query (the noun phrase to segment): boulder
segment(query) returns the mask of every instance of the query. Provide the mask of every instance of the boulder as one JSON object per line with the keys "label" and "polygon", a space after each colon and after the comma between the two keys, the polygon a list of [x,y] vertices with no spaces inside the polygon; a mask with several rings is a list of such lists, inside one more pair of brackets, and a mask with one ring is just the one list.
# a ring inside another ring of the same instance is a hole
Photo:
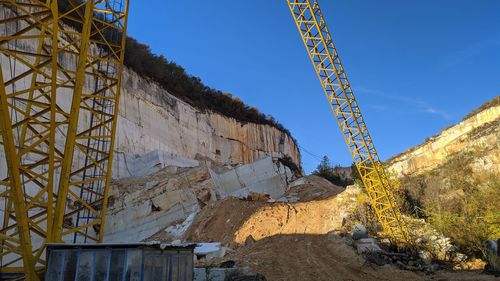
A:
{"label": "boulder", "polygon": [[356,240],[355,243],[358,253],[373,252],[381,252],[382,250],[375,239],[373,238],[361,238],[363,239]]}
{"label": "boulder", "polygon": [[367,230],[365,226],[361,224],[355,224],[352,229],[352,236],[354,240],[357,240],[367,238],[369,237],[368,234]]}

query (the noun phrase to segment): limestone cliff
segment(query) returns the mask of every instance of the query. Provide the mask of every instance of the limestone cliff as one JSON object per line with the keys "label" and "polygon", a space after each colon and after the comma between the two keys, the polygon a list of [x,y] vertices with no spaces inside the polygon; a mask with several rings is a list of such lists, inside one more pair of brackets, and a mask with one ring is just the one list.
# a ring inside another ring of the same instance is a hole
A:
{"label": "limestone cliff", "polygon": [[156,150],[168,153],[170,157],[178,157],[190,159],[197,157],[208,158],[220,165],[247,163],[266,156],[282,157],[288,154],[296,164],[300,166],[300,153],[294,140],[287,134],[271,126],[251,123],[243,123],[233,119],[214,112],[200,110],[171,95],[156,83],[140,76],[128,68],[124,70],[118,124],[114,176],[119,177],[130,176],[126,166],[131,155],[144,155]]}
{"label": "limestone cliff", "polygon": [[[300,153],[294,140],[290,135],[272,126],[252,123],[243,123],[218,113],[199,109],[173,96],[155,82],[141,76],[126,67],[123,74],[113,168],[113,178],[143,175],[152,169],[172,165],[183,167],[198,165],[194,159],[209,159],[220,165],[228,165],[248,163],[266,156],[281,157],[288,155],[300,168]],[[2,53],[0,57],[0,64],[4,74],[19,74],[27,70],[20,62],[13,68],[13,59]],[[66,92],[61,91],[57,98],[57,104],[68,112],[72,96]],[[16,47],[22,50],[35,51],[36,40],[23,40]],[[70,56],[60,55],[60,63],[70,69],[74,69],[74,59]],[[56,143],[57,149],[63,149],[65,141],[64,132],[57,131]],[[80,118],[82,123],[88,123],[90,114],[82,111]],[[19,85],[31,83],[31,76],[20,79]],[[0,162],[0,176],[7,172],[5,165]],[[86,81],[86,87],[94,87],[92,81]],[[0,159],[5,158],[3,148],[0,152]],[[5,34],[8,30],[0,30],[0,35]],[[79,157],[74,161],[81,161]]]}
{"label": "limestone cliff", "polygon": [[444,163],[451,155],[459,153],[472,152],[478,155],[473,164],[472,168],[478,171],[489,171],[495,173],[500,173],[500,97],[497,97],[469,115],[461,122],[444,130],[436,136],[431,137],[421,144],[388,160],[388,165],[389,169],[399,174],[414,175],[433,169]]}

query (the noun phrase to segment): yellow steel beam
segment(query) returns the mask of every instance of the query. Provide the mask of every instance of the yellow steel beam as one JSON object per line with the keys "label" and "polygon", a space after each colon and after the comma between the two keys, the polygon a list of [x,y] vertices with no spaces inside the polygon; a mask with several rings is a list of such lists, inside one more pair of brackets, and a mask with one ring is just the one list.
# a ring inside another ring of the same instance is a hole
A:
{"label": "yellow steel beam", "polygon": [[[103,34],[115,26],[120,26],[117,33],[125,34],[123,24],[127,14],[114,9],[118,1],[89,0],[85,1],[69,1],[70,9],[60,14],[56,0],[39,1],[33,0],[0,1],[3,17],[0,13],[0,35],[0,54],[9,60],[14,69],[4,80],[5,97],[8,104],[8,111],[4,111],[0,117],[9,114],[9,120],[17,151],[14,157],[20,164],[19,171],[23,190],[22,201],[12,199],[10,177],[1,180],[0,201],[4,204],[2,228],[0,232],[0,259],[2,266],[0,272],[32,272],[46,265],[43,254],[46,242],[61,241],[64,234],[73,232],[86,236],[86,230],[101,223],[105,214],[104,201],[111,169],[112,147],[96,149],[91,147],[82,150],[82,145],[90,145],[80,140],[91,141],[113,138],[117,113],[114,107],[107,111],[89,106],[88,101],[110,100],[116,104],[118,100],[120,74],[115,69],[122,69],[124,44],[113,45]],[[94,210],[100,219],[64,231],[65,220],[78,213],[66,209],[67,197],[82,197],[75,201],[87,211]],[[24,253],[20,250],[23,221],[28,222],[29,236],[41,238]],[[116,16],[104,24],[95,12],[104,6]],[[98,89],[86,90],[84,86],[91,80],[97,81],[97,77],[103,81]],[[80,122],[78,117],[80,113],[85,117],[95,116],[96,122],[89,126]],[[116,67],[110,72],[99,68],[100,60],[108,64],[112,61]],[[100,174],[84,177],[78,174],[91,168],[100,170]],[[94,182],[106,183],[105,188],[98,192],[91,188]],[[79,195],[81,191],[100,196],[95,200],[90,200]],[[84,162],[70,160],[78,151],[83,151]],[[72,100],[73,107],[68,108],[62,104],[57,104],[57,100]],[[56,139],[67,139],[65,149],[61,150],[56,143]],[[95,55],[95,48],[91,49],[90,44],[110,51]],[[15,213],[19,207],[26,209],[25,215],[21,217]],[[67,175],[58,183],[54,182],[56,174]],[[103,128],[101,133],[92,133],[99,125]],[[25,256],[33,260],[33,264],[22,261]],[[98,227],[99,236],[98,242],[102,237],[103,227]],[[7,153],[7,147],[1,143],[0,148]],[[108,157],[96,157],[95,152]],[[53,190],[56,184],[64,188]],[[25,47],[35,45],[35,50]],[[71,61],[79,61],[76,65]]]}
{"label": "yellow steel beam", "polygon": [[317,0],[286,0],[320,82],[334,114],[370,199],[378,219],[387,235],[395,243],[402,243],[411,244],[406,224],[402,217],[399,207],[390,186],[389,180],[378,155],[350,85]]}
{"label": "yellow steel beam", "polygon": [[[2,72],[3,90],[2,97],[7,105],[0,117],[7,125],[13,137],[15,149],[9,149],[9,145],[5,142],[0,146],[5,153],[8,162],[16,161],[18,166],[15,170],[19,173],[19,198],[14,199],[13,194],[0,198],[1,203],[4,207],[0,241],[1,249],[1,266],[0,273],[11,272],[25,273],[27,279],[36,280],[36,269],[45,264],[41,252],[47,238],[47,228],[52,222],[52,215],[55,160],[55,130],[50,130],[56,123],[56,84],[57,70],[52,66],[56,63],[58,54],[57,49],[57,1],[17,1],[11,0],[0,2],[1,15],[0,28],[2,32],[0,39],[0,55],[9,62],[10,72]],[[23,240],[26,226],[30,243],[22,243],[29,249],[19,252],[6,237]],[[9,177],[1,181],[12,181],[12,170],[9,165]],[[22,216],[16,211],[23,208]],[[33,44],[34,50],[25,47]]]}
{"label": "yellow steel beam", "polygon": [[77,133],[80,114],[80,107],[81,98],[84,88],[88,52],[91,28],[91,22],[93,17],[94,1],[87,1],[85,7],[85,11],[83,24],[80,41],[80,46],[75,79],[75,84],[72,99],[70,114],[66,136],[66,142],[64,152],[64,156],[58,188],[57,200],[54,217],[54,223],[52,228],[53,238],[57,241],[62,242],[63,224],[64,216],[68,194],[69,185],[71,174],[71,170],[74,157],[75,141]]}
{"label": "yellow steel beam", "polygon": [[97,16],[92,19],[92,27],[91,42],[100,49],[88,55],[87,68],[92,69],[86,73],[86,81],[92,81],[93,87],[88,88],[82,95],[78,110],[83,114],[87,114],[89,122],[78,127],[73,148],[84,161],[73,161],[68,186],[68,195],[71,200],[78,203],[79,210],[66,210],[65,217],[73,221],[73,225],[64,225],[65,230],[63,236],[73,236],[73,242],[102,241],[104,233],[105,215],[107,208],[107,200],[112,167],[113,151],[115,140],[120,90],[125,48],[129,1],[125,0],[116,0],[112,1],[96,1],[94,8]]}
{"label": "yellow steel beam", "polygon": [[[26,280],[39,280],[34,269],[35,265],[32,254],[32,249],[30,232],[26,209],[24,204],[23,187],[20,170],[20,158],[17,154],[15,142],[11,124],[11,119],[2,72],[0,66],[0,128],[8,171],[9,175],[7,189],[9,193],[9,198],[13,207],[17,222],[18,240],[11,236],[9,240],[18,245],[12,247],[10,253],[18,253],[22,255],[23,264],[26,270],[25,273]],[[3,238],[1,242],[6,242]]]}

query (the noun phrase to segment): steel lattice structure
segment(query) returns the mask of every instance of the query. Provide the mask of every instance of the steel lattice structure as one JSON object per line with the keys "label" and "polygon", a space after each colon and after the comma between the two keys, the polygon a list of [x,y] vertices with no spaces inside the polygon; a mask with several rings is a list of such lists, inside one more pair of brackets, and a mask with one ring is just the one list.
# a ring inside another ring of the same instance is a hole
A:
{"label": "steel lattice structure", "polygon": [[[54,231],[56,239],[68,240],[64,237],[70,236],[71,242],[99,242],[103,239],[108,188],[111,175],[114,143],[115,139],[121,80],[125,50],[127,20],[128,16],[128,0],[107,0],[92,2],[94,14],[89,35],[90,42],[94,48],[87,51],[87,64],[81,70],[84,74],[87,87],[80,86],[75,90],[72,103],[72,119],[70,123],[66,141],[65,156],[63,163],[55,218]],[[83,123],[79,117],[84,114],[88,117]],[[71,205],[67,204],[69,199]]]}
{"label": "steel lattice structure", "polygon": [[62,1],[67,5],[62,9],[56,0],[1,0],[0,5],[0,55],[4,61],[9,61],[9,66],[2,64],[0,71],[0,152],[5,154],[0,164],[7,167],[8,175],[0,175],[0,205],[3,223],[0,233],[0,251],[1,273],[25,273],[26,280],[37,280],[36,272],[45,266],[44,248],[47,242],[74,241],[82,242],[102,240],[113,149],[124,52],[126,28],[128,13],[128,0]]}
{"label": "steel lattice structure", "polygon": [[317,0],[287,0],[288,6],[297,26],[315,70],[334,114],[370,199],[378,219],[390,239],[396,243],[410,243],[407,227],[403,219],[398,205],[391,188],[389,179],[382,165],[350,85]]}

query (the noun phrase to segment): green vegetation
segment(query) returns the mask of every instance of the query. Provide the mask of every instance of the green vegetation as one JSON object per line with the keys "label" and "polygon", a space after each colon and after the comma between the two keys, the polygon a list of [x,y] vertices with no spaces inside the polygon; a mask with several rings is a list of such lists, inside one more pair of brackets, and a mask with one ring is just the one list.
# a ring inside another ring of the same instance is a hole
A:
{"label": "green vegetation", "polygon": [[347,178],[340,173],[341,166],[332,166],[328,157],[328,156],[324,155],[320,163],[312,174],[322,177],[326,179],[332,183],[338,186],[342,186],[344,187],[353,184],[353,181],[351,177]]}
{"label": "green vegetation", "polygon": [[353,162],[351,165],[351,176],[353,180],[353,182],[359,185],[359,186],[363,186],[362,180],[358,170],[355,163]]}
{"label": "green vegetation", "polygon": [[283,165],[287,167],[293,172],[295,176],[299,177],[302,176],[302,171],[299,167],[288,154],[287,154],[278,160],[283,164]]}
{"label": "green vegetation", "polygon": [[485,173],[479,174],[474,172],[471,167],[472,161],[481,156],[476,153],[463,153],[454,155],[444,164],[433,170],[417,176],[407,176],[402,179],[401,201],[405,211],[421,218],[425,218],[432,226],[446,237],[450,237],[460,251],[472,257],[484,257],[484,244],[487,239],[497,239],[500,235],[500,184],[500,175]]}

